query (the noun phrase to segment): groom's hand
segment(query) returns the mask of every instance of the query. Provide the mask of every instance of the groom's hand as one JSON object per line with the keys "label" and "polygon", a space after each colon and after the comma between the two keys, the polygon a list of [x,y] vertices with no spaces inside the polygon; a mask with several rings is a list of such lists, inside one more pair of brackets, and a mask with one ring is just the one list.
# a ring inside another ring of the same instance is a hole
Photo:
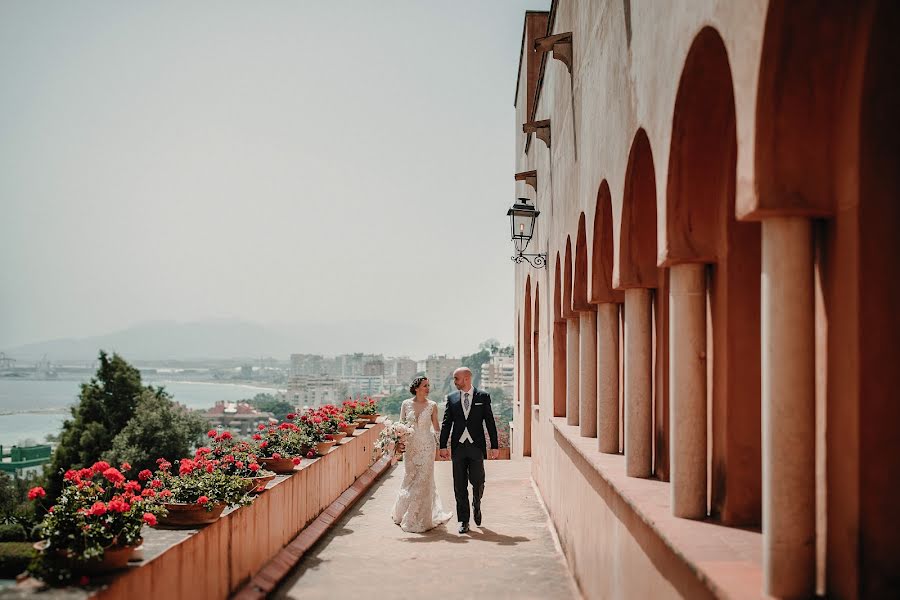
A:
{"label": "groom's hand", "polygon": [[441,449],[440,448],[439,454],[442,459],[448,459],[449,457],[449,450],[445,448]]}
{"label": "groom's hand", "polygon": [[497,449],[491,449],[490,452],[490,459],[494,460],[498,459],[499,455],[499,450]]}

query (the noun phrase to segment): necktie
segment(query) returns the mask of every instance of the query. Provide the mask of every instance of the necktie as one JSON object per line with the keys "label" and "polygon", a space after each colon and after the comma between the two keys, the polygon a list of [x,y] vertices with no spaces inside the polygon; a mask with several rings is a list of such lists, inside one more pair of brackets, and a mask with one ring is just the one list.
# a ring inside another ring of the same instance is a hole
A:
{"label": "necktie", "polygon": [[464,397],[464,409],[468,414],[469,408],[469,394],[465,392]]}

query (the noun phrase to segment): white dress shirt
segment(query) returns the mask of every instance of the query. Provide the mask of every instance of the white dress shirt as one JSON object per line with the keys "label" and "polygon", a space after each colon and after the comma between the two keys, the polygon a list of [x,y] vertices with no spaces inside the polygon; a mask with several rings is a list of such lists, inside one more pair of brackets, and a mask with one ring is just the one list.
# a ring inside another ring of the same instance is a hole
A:
{"label": "white dress shirt", "polygon": [[[473,387],[465,391],[460,391],[460,401],[467,421],[470,412],[474,403],[474,389]],[[459,439],[460,443],[468,441],[468,442],[475,443],[467,427],[465,427],[462,435]],[[466,404],[464,400],[467,393],[468,395],[468,409],[466,409]]]}

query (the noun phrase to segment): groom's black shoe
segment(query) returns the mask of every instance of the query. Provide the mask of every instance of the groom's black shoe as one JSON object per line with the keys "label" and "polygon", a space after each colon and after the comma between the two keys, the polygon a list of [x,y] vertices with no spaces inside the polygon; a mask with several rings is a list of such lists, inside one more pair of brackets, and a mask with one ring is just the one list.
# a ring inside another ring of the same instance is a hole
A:
{"label": "groom's black shoe", "polygon": [[482,521],[482,516],[481,509],[480,505],[476,506],[473,506],[473,515],[476,526],[480,526]]}
{"label": "groom's black shoe", "polygon": [[469,527],[468,523],[460,523],[458,530],[458,534],[463,534],[469,532]]}

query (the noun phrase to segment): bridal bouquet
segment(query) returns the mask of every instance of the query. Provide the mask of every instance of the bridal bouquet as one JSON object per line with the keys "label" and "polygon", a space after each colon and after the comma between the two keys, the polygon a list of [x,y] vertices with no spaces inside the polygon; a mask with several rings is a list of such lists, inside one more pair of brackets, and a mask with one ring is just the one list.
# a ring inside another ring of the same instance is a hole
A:
{"label": "bridal bouquet", "polygon": [[380,453],[393,455],[398,445],[405,445],[407,437],[413,433],[414,429],[406,423],[401,421],[395,422],[388,420],[384,420],[384,427],[374,445],[375,451]]}

